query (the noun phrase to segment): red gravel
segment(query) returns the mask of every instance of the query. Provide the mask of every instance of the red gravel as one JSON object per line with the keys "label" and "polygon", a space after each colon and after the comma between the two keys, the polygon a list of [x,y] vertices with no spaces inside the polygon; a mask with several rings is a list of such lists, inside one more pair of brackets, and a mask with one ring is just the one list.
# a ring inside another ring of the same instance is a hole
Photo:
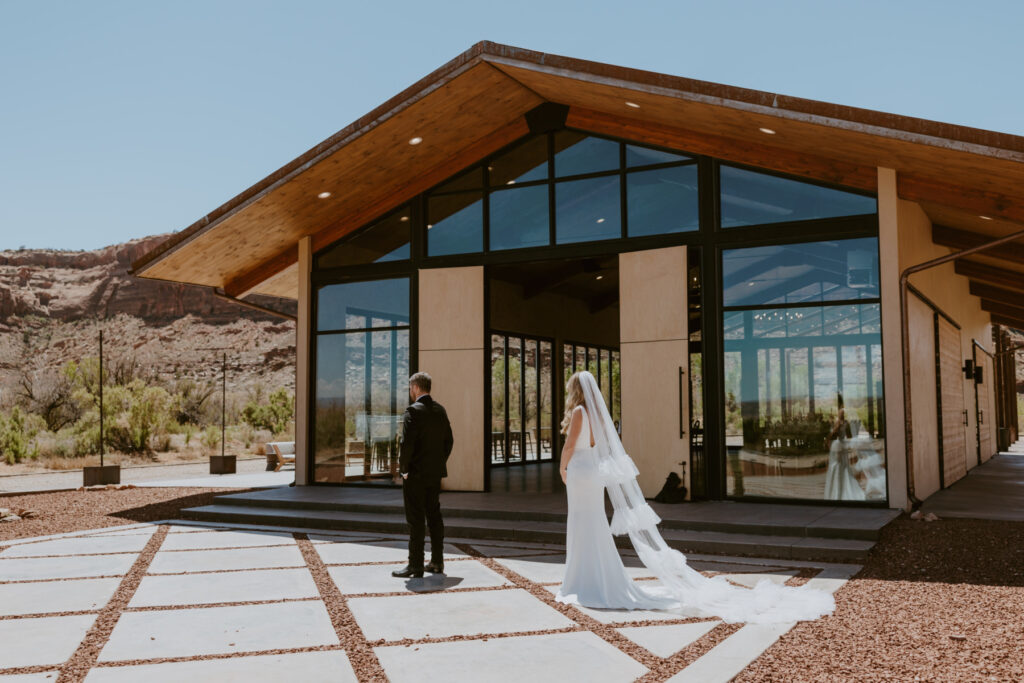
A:
{"label": "red gravel", "polygon": [[1024,681],[1024,523],[946,519],[934,522],[911,521],[905,515],[886,527],[863,570],[836,593],[836,614],[818,621],[800,623],[734,680],[739,681],[905,681],[912,680],[971,681]]}
{"label": "red gravel", "polygon": [[0,523],[0,547],[7,540],[116,526],[156,520],[178,518],[180,509],[210,504],[214,496],[228,492],[240,492],[236,489],[139,487],[120,490],[90,490],[34,493],[0,497],[0,507],[29,509],[37,513],[37,517],[16,522]]}

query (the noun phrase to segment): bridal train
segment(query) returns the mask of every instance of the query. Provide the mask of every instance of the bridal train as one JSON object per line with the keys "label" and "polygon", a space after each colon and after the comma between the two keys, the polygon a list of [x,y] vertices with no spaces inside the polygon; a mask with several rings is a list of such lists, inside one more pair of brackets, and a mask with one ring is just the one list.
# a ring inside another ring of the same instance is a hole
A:
{"label": "bridal train", "polygon": [[[579,399],[570,416],[569,461],[564,470],[568,500],[566,573],[557,595],[558,601],[596,608],[625,609],[658,609],[676,611],[685,615],[716,617],[728,623],[780,623],[816,619],[835,610],[833,594],[805,586],[788,588],[763,579],[752,589],[735,586],[722,577],[708,578],[688,566],[684,555],[666,544],[656,526],[661,520],[645,500],[636,480],[638,470],[622,447],[593,374],[584,371],[572,376],[565,395]],[[613,535],[628,535],[641,562],[659,581],[646,588],[633,581],[627,574],[614,542]],[[604,499],[606,489],[615,511],[610,525],[606,517]]]}

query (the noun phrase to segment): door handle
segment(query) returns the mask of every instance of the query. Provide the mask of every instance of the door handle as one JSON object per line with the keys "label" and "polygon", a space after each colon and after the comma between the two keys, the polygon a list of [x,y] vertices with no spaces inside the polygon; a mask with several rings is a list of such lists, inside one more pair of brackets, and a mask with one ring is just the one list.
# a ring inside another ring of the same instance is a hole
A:
{"label": "door handle", "polygon": [[984,424],[984,413],[983,409],[979,409],[979,424]]}
{"label": "door handle", "polygon": [[684,439],[686,434],[684,426],[685,422],[684,411],[683,393],[684,377],[684,370],[682,366],[679,366],[678,382],[679,402],[679,425],[680,439]]}
{"label": "door handle", "polygon": [[965,408],[962,412],[963,416],[963,424],[964,426],[968,426],[969,422],[968,416],[968,412]]}

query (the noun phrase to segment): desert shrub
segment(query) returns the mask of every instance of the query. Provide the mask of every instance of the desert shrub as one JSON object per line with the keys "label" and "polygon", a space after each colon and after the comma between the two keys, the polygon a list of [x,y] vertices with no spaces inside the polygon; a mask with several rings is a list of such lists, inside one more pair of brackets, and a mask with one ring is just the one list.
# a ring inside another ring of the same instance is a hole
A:
{"label": "desert shrub", "polygon": [[255,438],[256,431],[250,424],[243,424],[231,427],[231,438],[236,441],[241,442],[246,450],[250,449]]}
{"label": "desert shrub", "polygon": [[194,425],[186,423],[187,424],[183,425],[182,431],[184,435],[184,443],[186,447],[190,444],[192,438],[196,430]]}
{"label": "desert shrub", "polygon": [[19,407],[15,406],[8,416],[0,414],[0,454],[10,465],[21,461],[38,457],[39,451],[36,441],[36,437],[45,427],[44,421],[37,415],[23,412]]}
{"label": "desert shrub", "polygon": [[255,429],[265,429],[274,434],[284,432],[294,416],[294,397],[286,390],[282,388],[271,393],[266,404],[261,402],[256,399],[250,400],[242,411],[242,420]]}
{"label": "desert shrub", "polygon": [[208,402],[213,393],[215,388],[212,383],[199,384],[194,379],[184,378],[176,381],[173,387],[175,419],[178,424],[201,425],[204,421]]}
{"label": "desert shrub", "polygon": [[42,417],[48,431],[55,432],[74,423],[81,415],[81,407],[73,396],[75,387],[73,374],[67,366],[59,371],[39,372],[33,373],[23,372],[19,380],[21,401],[29,411]]}
{"label": "desert shrub", "polygon": [[167,433],[154,435],[150,439],[150,445],[152,450],[156,452],[165,453],[171,450],[171,435]]}
{"label": "desert shrub", "polygon": [[[165,434],[170,417],[171,397],[163,387],[148,386],[141,380],[136,379],[126,385],[105,387],[103,408],[104,416],[105,442],[111,450],[132,454],[151,452],[150,441],[152,436]],[[76,425],[76,452],[80,455],[97,452],[99,431],[99,405],[98,394],[94,395],[81,388],[75,395],[88,408]]]}
{"label": "desert shrub", "polygon": [[215,454],[220,450],[222,433],[220,428],[210,424],[201,434],[200,439],[201,443],[205,451],[209,454]]}

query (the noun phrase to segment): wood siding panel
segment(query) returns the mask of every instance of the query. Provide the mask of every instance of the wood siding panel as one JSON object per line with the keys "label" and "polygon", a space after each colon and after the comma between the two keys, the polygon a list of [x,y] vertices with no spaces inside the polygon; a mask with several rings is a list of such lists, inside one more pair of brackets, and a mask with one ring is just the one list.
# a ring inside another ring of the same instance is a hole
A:
{"label": "wood siding panel", "polygon": [[963,393],[961,336],[959,330],[948,321],[940,316],[938,322],[940,385],[942,428],[943,467],[944,485],[949,486],[967,474],[966,454],[966,427],[964,423],[965,402]]}

